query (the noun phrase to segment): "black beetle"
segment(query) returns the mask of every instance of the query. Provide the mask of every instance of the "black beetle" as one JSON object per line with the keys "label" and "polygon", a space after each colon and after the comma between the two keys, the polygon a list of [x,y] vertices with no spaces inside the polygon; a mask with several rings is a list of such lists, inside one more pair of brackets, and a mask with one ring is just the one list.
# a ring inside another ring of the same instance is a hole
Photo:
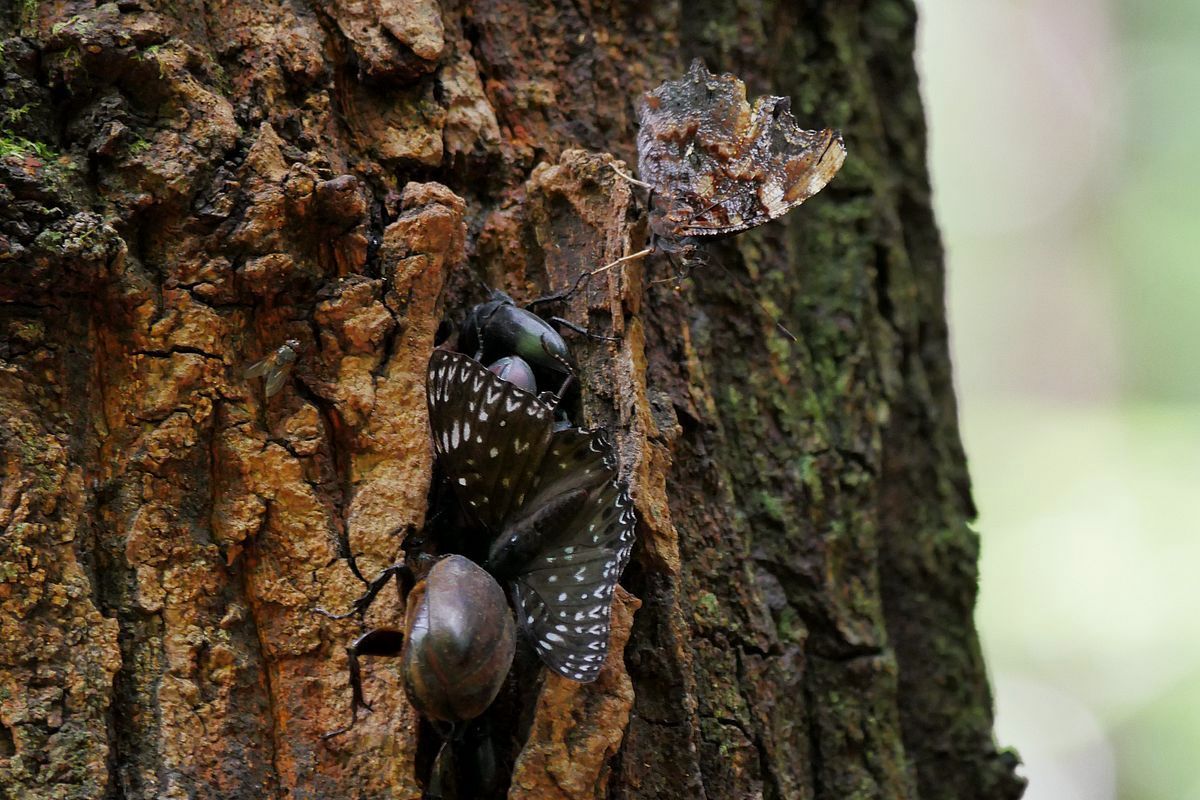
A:
{"label": "black beetle", "polygon": [[511,297],[501,291],[493,290],[489,300],[472,308],[465,321],[459,340],[459,349],[482,363],[490,363],[506,356],[519,356],[532,366],[565,376],[573,374],[569,350],[564,339],[548,322],[532,312],[517,306]]}

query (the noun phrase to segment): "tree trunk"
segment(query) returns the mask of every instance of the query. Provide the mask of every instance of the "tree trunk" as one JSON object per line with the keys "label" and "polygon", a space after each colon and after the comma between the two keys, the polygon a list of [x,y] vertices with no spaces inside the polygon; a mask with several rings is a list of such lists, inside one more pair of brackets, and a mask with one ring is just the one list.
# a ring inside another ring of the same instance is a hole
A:
{"label": "tree trunk", "polygon": [[[372,711],[347,735],[320,740],[350,716],[344,647],[359,627],[315,615],[314,608],[345,610],[362,589],[346,564],[351,551],[369,574],[399,559],[400,529],[424,519],[432,469],[422,382],[439,322],[461,319],[487,282],[527,301],[645,244],[644,202],[609,167],[635,165],[635,98],[699,56],[761,93],[790,95],[801,122],[845,130],[849,159],[828,190],[792,214],[718,248],[722,268],[700,270],[680,291],[658,259],[597,276],[562,314],[620,344],[574,338],[587,422],[613,431],[639,516],[638,543],[614,608],[614,643],[601,679],[585,686],[546,675],[525,649],[494,711],[509,798],[1015,798],[1022,792],[1013,756],[994,747],[990,693],[972,620],[978,544],[948,362],[941,250],[930,207],[923,122],[912,59],[915,14],[909,2],[578,3],[436,0],[16,0],[0,17],[3,45],[0,187],[0,788],[11,798],[418,798],[429,769],[431,734],[405,700],[396,663],[376,659],[363,670]],[[304,347],[284,391],[269,399],[243,369],[293,337]],[[400,606],[388,595],[367,619],[394,621]],[[765,306],[799,337],[793,344],[776,333]]]}

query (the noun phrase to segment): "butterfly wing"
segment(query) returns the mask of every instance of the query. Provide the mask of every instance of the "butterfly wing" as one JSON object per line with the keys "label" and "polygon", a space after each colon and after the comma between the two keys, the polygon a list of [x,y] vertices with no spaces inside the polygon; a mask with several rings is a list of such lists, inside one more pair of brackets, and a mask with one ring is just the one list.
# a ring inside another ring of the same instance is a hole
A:
{"label": "butterfly wing", "polygon": [[733,75],[712,75],[698,59],[682,80],[666,82],[644,97],[639,106],[639,177],[655,187],[655,213],[652,222],[657,233],[672,237],[720,235],[748,229],[780,216],[822,189],[840,168],[846,151],[839,132],[831,130],[809,131],[801,128],[789,111],[787,98],[760,97],[752,108],[747,104],[744,84]]}
{"label": "butterfly wing", "polygon": [[434,350],[427,370],[427,401],[435,452],[442,468],[464,506],[486,527],[499,532],[510,513],[524,504],[553,435],[553,409],[536,396],[496,376],[471,357],[443,350]]}
{"label": "butterfly wing", "polygon": [[619,479],[612,449],[602,432],[567,429],[554,434],[539,473],[537,485],[525,505],[533,511],[552,498],[583,489],[587,497],[575,513],[510,583],[519,621],[544,664],[570,680],[588,682],[595,679],[607,656],[613,592],[632,550],[636,518],[627,491]]}
{"label": "butterfly wing", "polygon": [[760,98],[756,106],[756,115],[764,120],[753,141],[752,151],[734,179],[723,173],[713,181],[717,187],[714,199],[698,208],[680,208],[674,219],[676,236],[722,235],[749,229],[782,216],[824,188],[837,172],[844,161],[846,151],[840,133],[832,130],[810,131],[800,129],[788,112],[779,117],[769,113],[759,113],[758,108],[783,99]]}

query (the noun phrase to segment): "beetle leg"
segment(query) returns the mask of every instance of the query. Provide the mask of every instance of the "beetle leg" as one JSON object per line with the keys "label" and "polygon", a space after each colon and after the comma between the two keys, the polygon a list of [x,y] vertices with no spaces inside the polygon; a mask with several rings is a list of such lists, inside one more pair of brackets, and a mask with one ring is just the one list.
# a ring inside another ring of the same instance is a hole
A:
{"label": "beetle leg", "polygon": [[571,364],[565,359],[551,351],[546,342],[544,334],[540,340],[543,351],[547,356],[559,364],[562,368],[566,376],[563,382],[555,394],[542,393],[549,398],[548,403],[554,408],[561,401],[567,390],[575,380],[574,370]]}
{"label": "beetle leg", "polygon": [[457,798],[465,796],[460,791],[462,781],[458,771],[458,760],[455,747],[462,739],[469,724],[429,720],[432,726],[442,741],[434,760],[424,798],[428,800],[443,800],[448,797]]}
{"label": "beetle leg", "polygon": [[611,337],[593,333],[582,327],[561,317],[555,316],[547,318],[548,322],[554,323],[573,331],[590,339],[602,341],[618,342],[621,341],[619,337]]}
{"label": "beetle leg", "polygon": [[361,636],[346,648],[352,694],[351,709],[351,720],[349,725],[322,735],[324,741],[347,732],[356,724],[360,707],[370,712],[371,706],[366,700],[363,692],[359,656],[395,657],[401,653],[405,636],[402,631],[384,628],[369,631]]}
{"label": "beetle leg", "polygon": [[449,739],[443,736],[442,741],[434,760],[429,782],[424,797],[428,800],[443,800],[446,795],[447,786],[454,786],[453,765],[453,752]]}
{"label": "beetle leg", "polygon": [[342,614],[335,614],[321,607],[314,608],[314,612],[335,620],[345,619],[356,615],[361,618],[373,603],[379,593],[393,576],[396,578],[399,590],[405,595],[414,582],[411,570],[407,564],[401,563],[386,568],[372,581],[368,585],[367,591],[352,603],[350,610]]}

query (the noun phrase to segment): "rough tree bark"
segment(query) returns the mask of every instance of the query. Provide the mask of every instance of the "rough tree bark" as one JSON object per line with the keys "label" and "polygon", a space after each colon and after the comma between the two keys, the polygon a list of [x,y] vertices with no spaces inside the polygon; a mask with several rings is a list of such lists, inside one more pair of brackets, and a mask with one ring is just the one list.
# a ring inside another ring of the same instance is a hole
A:
{"label": "rough tree bark", "polygon": [[[609,164],[634,164],[634,99],[696,57],[744,77],[753,93],[790,94],[800,121],[843,128],[851,155],[831,187],[797,212],[720,248],[729,271],[703,271],[680,292],[654,261],[599,278],[565,315],[621,339],[619,346],[576,338],[587,421],[613,429],[640,517],[638,545],[615,610],[615,647],[599,682],[584,686],[546,677],[522,656],[497,708],[513,798],[1016,798],[1015,757],[994,747],[990,695],[972,621],[978,546],[947,355],[941,250],[930,206],[922,113],[912,61],[915,14],[908,0],[610,3],[489,0],[10,0],[0,11],[3,52],[0,182],[0,783],[5,798],[415,798],[429,737],[404,699],[394,663],[367,666],[374,713],[328,746],[317,737],[347,720],[349,699],[342,646],[357,626],[316,616],[313,607],[344,608],[361,590],[342,557],[351,550],[373,571],[399,557],[398,527],[424,519],[431,467],[422,382],[436,327],[481,299],[480,279],[528,300],[645,243],[644,214]],[[292,336],[307,346],[287,388],[268,402],[242,369]],[[794,345],[777,335],[755,297],[799,335]],[[398,612],[392,600],[371,612],[377,622]]]}

